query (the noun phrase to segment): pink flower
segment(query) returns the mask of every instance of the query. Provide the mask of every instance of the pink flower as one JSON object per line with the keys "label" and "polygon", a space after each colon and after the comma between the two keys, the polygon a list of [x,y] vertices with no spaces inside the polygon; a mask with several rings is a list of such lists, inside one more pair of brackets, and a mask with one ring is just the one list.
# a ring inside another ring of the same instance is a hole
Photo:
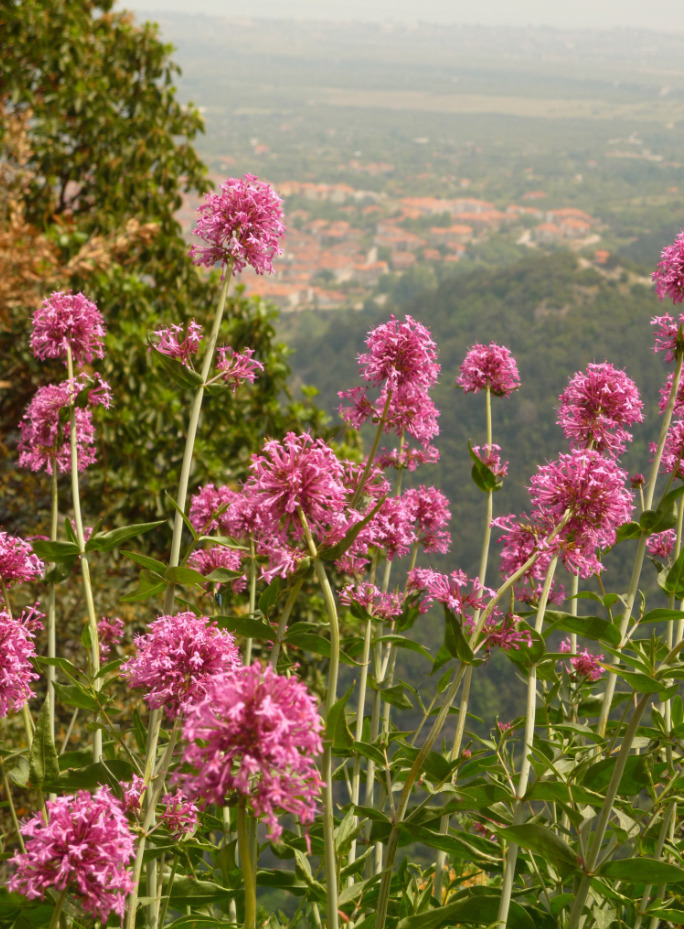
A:
{"label": "pink flower", "polygon": [[673,551],[676,539],[676,530],[670,529],[651,535],[647,540],[646,545],[649,555],[659,560],[664,563],[668,561]]}
{"label": "pink flower", "polygon": [[680,314],[678,322],[674,320],[670,314],[666,314],[660,317],[654,317],[650,322],[655,328],[655,341],[654,352],[666,352],[666,363],[672,362],[677,354],[684,352],[684,336],[682,329],[684,322],[684,314]]}
{"label": "pink flower", "polygon": [[169,327],[154,331],[153,334],[160,339],[154,346],[157,351],[179,361],[185,366],[189,366],[191,356],[197,352],[200,342],[203,338],[202,331],[203,327],[193,319],[187,326],[187,333],[183,341],[178,340],[183,330],[183,325],[175,324]]}
{"label": "pink flower", "polygon": [[609,547],[615,544],[617,529],[631,518],[633,507],[632,495],[625,485],[627,475],[610,459],[605,459],[597,451],[576,451],[566,455],[562,453],[556,461],[540,467],[530,481],[530,495],[534,505],[533,516],[543,524],[557,525],[569,511],[570,518],[561,532],[557,534],[553,544],[566,565],[586,577],[602,569],[595,555],[595,549]]}
{"label": "pink flower", "polygon": [[206,696],[187,708],[183,736],[186,742],[184,762],[196,772],[179,774],[185,796],[206,803],[223,804],[226,798],[239,798],[260,819],[266,822],[270,837],[277,839],[283,831],[276,817],[282,812],[291,813],[305,826],[314,821],[317,801],[322,783],[313,758],[322,752],[322,724],[314,701],[302,682],[276,674],[271,667],[263,668],[256,663],[232,673],[213,678],[207,686]]}
{"label": "pink flower", "polygon": [[661,260],[652,275],[652,279],[656,286],[656,293],[662,303],[667,295],[675,305],[684,302],[684,230],[678,234],[672,244],[664,248],[661,254]]}
{"label": "pink flower", "polygon": [[422,449],[412,449],[405,445],[402,449],[388,449],[384,447],[377,452],[375,460],[379,468],[386,469],[390,467],[399,470],[406,467],[412,473],[418,465],[436,463],[439,459],[439,451],[434,446],[428,445]]}
{"label": "pink flower", "polygon": [[242,353],[235,352],[230,346],[224,346],[217,349],[218,360],[215,367],[221,374],[221,379],[232,387],[233,393],[244,382],[254,383],[256,377],[259,372],[264,370],[263,364],[251,357],[254,353],[254,349],[247,349]]}
{"label": "pink flower", "polygon": [[[534,553],[538,556],[514,588],[516,597],[522,602],[532,604],[537,603],[541,594],[544,580],[553,556],[545,542],[550,528],[531,521],[524,513],[519,519],[512,514],[492,520],[492,527],[503,530],[503,534],[499,541],[502,545],[500,570],[504,578],[508,578],[519,570]],[[564,588],[553,581],[548,599],[552,603],[561,603],[565,596]]]}
{"label": "pink flower", "polygon": [[575,656],[570,658],[570,664],[579,676],[588,678],[592,682],[598,680],[604,672],[598,662],[603,661],[604,655],[593,655],[585,648],[583,652]]}
{"label": "pink flower", "polygon": [[123,637],[124,627],[123,621],[118,617],[114,617],[110,620],[104,615],[98,624],[98,638],[101,657],[105,657],[111,652],[111,646],[119,643]]}
{"label": "pink flower", "polygon": [[133,688],[146,688],[145,699],[151,709],[163,707],[170,719],[176,717],[188,701],[201,699],[213,677],[224,672],[233,672],[240,664],[239,653],[231,634],[219,628],[207,618],[188,611],[171,616],[163,615],[150,624],[148,632],[136,638],[137,657],[130,659],[121,666],[121,674]]}
{"label": "pink flower", "polygon": [[480,584],[479,579],[469,580],[463,571],[457,570],[448,575],[441,574],[430,569],[415,569],[408,574],[407,588],[411,590],[425,591],[427,595],[421,605],[421,612],[426,612],[433,601],[443,603],[451,612],[460,617],[466,617],[469,610],[474,611],[484,609],[489,598],[493,596],[493,592]]}
{"label": "pink flower", "polygon": [[344,485],[344,467],[329,446],[319,438],[315,440],[308,434],[297,435],[289,432],[281,443],[272,439],[264,445],[262,454],[253,456],[250,477],[247,483],[262,523],[287,530],[291,528],[296,538],[303,536],[299,512],[300,508],[313,531],[322,531],[330,524],[333,515],[341,511],[347,500],[347,491]]}
{"label": "pink flower", "polygon": [[496,444],[491,445],[473,446],[472,449],[473,453],[490,469],[497,480],[502,481],[508,473],[508,461],[501,462],[501,448]]}
{"label": "pink flower", "polygon": [[522,647],[532,647],[531,631],[518,629],[517,624],[518,618],[510,615],[502,619],[495,615],[490,615],[484,626],[484,644],[486,655],[490,654],[492,648],[497,647],[505,651],[518,650]]}
{"label": "pink flower", "polygon": [[[70,471],[71,458],[68,420],[62,423],[60,413],[69,407],[72,399],[77,403],[81,393],[87,390],[88,404],[109,407],[111,401],[111,393],[108,384],[96,375],[94,389],[88,386],[89,378],[84,376],[56,385],[47,385],[38,389],[28,407],[19,425],[21,440],[19,444],[19,466],[29,468],[33,471],[46,470],[50,475],[55,461],[60,472]],[[90,409],[77,406],[75,412],[78,471],[82,471],[97,460],[94,446],[95,432]]]}
{"label": "pink flower", "polygon": [[230,178],[220,186],[220,193],[209,193],[199,207],[197,225],[192,233],[208,244],[191,246],[189,254],[195,264],[211,268],[218,263],[224,265],[232,261],[232,273],[240,273],[248,264],[259,274],[273,271],[272,259],[282,253],[279,243],[285,232],[280,199],[268,184],[258,181],[254,175],[246,174],[243,179]]}
{"label": "pink flower", "polygon": [[34,639],[36,628],[42,628],[41,619],[45,616],[34,607],[25,610],[19,618],[13,618],[8,611],[0,611],[0,718],[6,716],[11,710],[17,713],[34,693],[31,688],[31,681],[38,680],[40,676],[34,672],[31,660],[36,655]]}
{"label": "pink flower", "polygon": [[66,889],[78,897],[85,912],[106,922],[112,909],[123,919],[126,896],[134,886],[126,867],[134,853],[134,844],[121,803],[114,797],[108,786],[100,786],[93,795],[83,790],[74,795],[63,796],[46,802],[48,823],[39,812],[20,828],[25,840],[26,852],[16,853],[10,862],[17,871],[9,880],[9,890],[22,893],[29,899],[44,898],[46,890],[53,889],[58,893]]}
{"label": "pink flower", "polygon": [[404,495],[413,512],[413,516],[418,525],[417,538],[426,553],[439,552],[444,554],[448,551],[451,540],[450,533],[445,529],[451,518],[448,499],[438,489],[421,485],[418,490],[412,489],[407,491]]}
{"label": "pink flower", "polygon": [[636,384],[623,372],[606,363],[588,365],[586,372],[579,372],[572,378],[560,397],[558,421],[573,448],[592,448],[599,452],[606,452],[612,457],[620,456],[632,436],[624,427],[643,420],[642,410],[643,406]]}
{"label": "pink flower", "polygon": [[[668,403],[673,383],[673,372],[669,373],[665,384],[660,389],[660,394],[659,409],[660,415],[664,413]],[[684,412],[684,378],[680,382],[673,407],[673,415],[681,417]]]}
{"label": "pink flower", "polygon": [[[684,420],[678,419],[671,422],[666,438],[661,460],[660,473],[671,474],[678,478],[684,478]],[[649,447],[651,452],[655,454],[657,444],[651,443]]]}
{"label": "pink flower", "polygon": [[437,350],[428,329],[408,316],[402,324],[392,316],[388,323],[380,325],[371,331],[366,340],[368,352],[358,357],[361,376],[375,386],[383,383],[393,391],[407,387],[428,389],[436,383],[441,368],[437,361]]}
{"label": "pink flower", "polygon": [[564,653],[570,653],[572,650],[572,646],[570,638],[566,637],[559,645],[559,652]]}
{"label": "pink flower", "polygon": [[455,384],[466,392],[477,392],[488,387],[493,395],[507,397],[521,385],[516,362],[509,349],[491,342],[489,346],[477,344],[470,349],[460,367],[460,373]]}
{"label": "pink flower", "polygon": [[127,812],[138,813],[141,809],[141,801],[146,788],[144,778],[137,774],[133,774],[130,785],[123,783],[121,785],[124,796],[123,806]]}
{"label": "pink flower", "polygon": [[227,486],[222,486],[217,489],[213,484],[209,484],[202,488],[192,497],[189,518],[194,529],[200,534],[219,531],[232,536],[227,511],[230,505],[239,497],[238,493]]}
{"label": "pink flower", "polygon": [[[188,565],[204,575],[210,575],[215,569],[223,569],[230,572],[240,573],[242,569],[242,555],[240,551],[222,546],[215,546],[208,549],[194,551],[188,560]],[[232,590],[236,593],[246,588],[246,577],[243,573],[231,581]]]}
{"label": "pink flower", "polygon": [[417,540],[415,525],[416,518],[414,508],[413,500],[405,495],[401,497],[389,497],[385,499],[380,508],[367,526],[362,538],[377,548],[382,550],[389,561],[406,555]]}
{"label": "pink flower", "polygon": [[102,315],[95,304],[87,299],[81,292],[77,294],[60,292],[54,292],[33,315],[33,329],[30,342],[35,357],[41,360],[52,358],[66,358],[68,347],[72,351],[74,362],[77,366],[86,363],[91,364],[93,357],[104,358],[103,340],[105,335],[105,329]]}
{"label": "pink flower", "polygon": [[[424,448],[428,448],[428,442],[440,432],[437,422],[439,412],[424,388],[409,385],[394,389],[385,416],[383,431],[401,436],[405,433],[418,441]],[[367,397],[367,388],[357,387],[337,393],[341,399],[350,399],[354,402],[350,408],[340,404],[339,409],[340,416],[357,430],[368,420],[378,424],[385,409],[389,388],[385,386],[375,404]]]}
{"label": "pink flower", "polygon": [[497,721],[497,726],[499,730],[502,734],[509,732],[512,728],[512,722],[505,722]]}
{"label": "pink flower", "polygon": [[31,545],[20,538],[0,530],[0,579],[6,587],[38,579],[44,570],[45,565],[33,552]]}
{"label": "pink flower", "polygon": [[645,485],[645,478],[643,474],[639,473],[636,473],[630,477],[630,484],[633,489],[638,489]]}
{"label": "pink flower", "polygon": [[358,604],[370,616],[390,622],[402,613],[403,601],[399,594],[387,593],[382,593],[376,586],[368,583],[357,585],[348,585],[342,588],[339,593],[339,601],[346,605]]}
{"label": "pink flower", "polygon": [[187,799],[181,791],[177,790],[174,795],[166,793],[161,800],[166,807],[159,817],[159,822],[165,825],[171,835],[178,838],[193,832],[198,822],[198,807],[192,802]]}

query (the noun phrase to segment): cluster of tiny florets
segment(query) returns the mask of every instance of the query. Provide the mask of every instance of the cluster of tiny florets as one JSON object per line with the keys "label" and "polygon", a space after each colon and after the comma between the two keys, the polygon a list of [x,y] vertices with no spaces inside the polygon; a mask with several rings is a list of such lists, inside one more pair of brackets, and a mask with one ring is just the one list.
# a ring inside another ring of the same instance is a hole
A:
{"label": "cluster of tiny florets", "polygon": [[656,293],[661,302],[668,296],[675,305],[684,302],[684,230],[677,235],[672,244],[664,248],[661,254],[661,260],[652,275],[652,279],[656,286]]}
{"label": "cluster of tiny florets", "polygon": [[223,804],[226,798],[237,797],[260,819],[266,822],[271,838],[278,838],[282,831],[277,815],[284,812],[294,814],[305,827],[313,821],[322,782],[313,759],[322,752],[321,734],[322,724],[313,699],[302,682],[276,674],[271,667],[263,668],[256,663],[241,668],[234,673],[214,677],[207,686],[204,698],[189,705],[186,713],[183,734],[185,742],[184,766],[193,770],[179,775],[185,796],[198,802]]}
{"label": "cluster of tiny florets", "polygon": [[475,344],[468,352],[460,367],[460,372],[455,384],[467,393],[475,392],[488,388],[494,396],[508,397],[512,392],[520,387],[520,380],[516,362],[509,349],[491,342],[489,346],[482,344]]}
{"label": "cluster of tiny florets", "polygon": [[240,665],[239,653],[231,634],[219,628],[206,617],[198,616],[191,612],[182,612],[172,616],[164,615],[151,623],[146,633],[136,638],[137,654],[122,665],[121,674],[132,687],[146,690],[145,699],[151,709],[163,708],[170,718],[176,717],[187,701],[202,698],[209,682],[215,675],[236,669]]}
{"label": "cluster of tiny florets", "polygon": [[267,183],[258,181],[254,175],[246,174],[243,179],[231,178],[221,184],[219,193],[208,193],[199,208],[197,224],[192,233],[207,244],[191,246],[189,254],[195,264],[210,267],[220,263],[223,267],[231,261],[233,273],[240,273],[248,264],[259,274],[273,271],[272,259],[281,253],[280,240],[285,232],[281,200]]}
{"label": "cluster of tiny florets", "polygon": [[181,324],[174,324],[169,327],[154,331],[153,335],[157,336],[158,340],[153,347],[159,352],[178,361],[188,367],[191,358],[198,350],[199,344],[203,337],[203,327],[193,319],[187,326],[187,332],[181,340],[184,328]]}
{"label": "cluster of tiny florets", "polygon": [[666,363],[674,361],[676,356],[684,353],[684,314],[680,314],[679,319],[675,320],[669,313],[662,316],[652,318],[651,323],[655,329],[655,337],[654,352],[666,352]]}
{"label": "cluster of tiny florets", "polygon": [[44,899],[47,889],[59,893],[66,889],[76,895],[85,912],[106,922],[111,910],[123,918],[126,895],[133,889],[133,882],[126,868],[134,854],[134,840],[127,823],[123,807],[107,786],[102,786],[92,795],[83,789],[74,795],[63,796],[46,802],[47,823],[39,812],[21,827],[27,850],[15,854],[10,863],[16,871],[9,880],[9,889],[23,894],[30,899]]}
{"label": "cluster of tiny florets", "polygon": [[44,569],[44,564],[34,553],[30,544],[24,540],[0,530],[0,579],[6,587],[17,585],[34,580],[40,577]]}
{"label": "cluster of tiny florets", "polygon": [[34,638],[36,629],[41,628],[43,615],[35,607],[24,611],[20,617],[15,618],[7,611],[0,611],[0,719],[12,711],[18,712],[33,694],[30,683],[40,677],[34,670],[31,661],[36,655]]}
{"label": "cluster of tiny florets", "polygon": [[674,549],[676,538],[676,529],[668,529],[650,536],[646,541],[647,550],[650,556],[663,562],[667,562],[670,558]]}
{"label": "cluster of tiny florets", "polygon": [[74,363],[79,366],[85,363],[90,364],[94,357],[104,358],[103,340],[106,332],[102,315],[95,304],[89,300],[82,294],[55,292],[34,312],[30,345],[36,358],[43,360],[50,358],[67,358],[67,350],[71,349]]}
{"label": "cluster of tiny florets", "polygon": [[401,614],[403,606],[403,598],[395,593],[383,593],[375,585],[368,583],[354,585],[350,584],[342,588],[339,593],[339,602],[349,606],[355,604],[361,607],[369,616],[387,621],[391,621]]}

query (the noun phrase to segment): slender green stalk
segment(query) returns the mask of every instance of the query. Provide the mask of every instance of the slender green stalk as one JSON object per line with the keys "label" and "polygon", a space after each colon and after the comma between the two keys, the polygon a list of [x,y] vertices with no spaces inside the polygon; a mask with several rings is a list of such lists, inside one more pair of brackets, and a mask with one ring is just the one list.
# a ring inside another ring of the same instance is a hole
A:
{"label": "slender green stalk", "polygon": [[[250,551],[249,574],[249,615],[251,616],[255,613],[256,607],[256,556],[254,539],[250,536]],[[249,636],[245,641],[245,665],[250,665],[251,663],[253,640]]]}
{"label": "slender green stalk", "polygon": [[[179,862],[179,855],[174,853],[173,861],[168,884],[168,893],[164,895],[163,902],[159,916],[158,923],[160,927],[164,926],[170,901],[171,893]],[[163,871],[162,873],[162,889],[163,887]]]}
{"label": "slender green stalk", "polygon": [[[337,865],[334,836],[335,827],[334,820],[332,743],[325,739],[322,765],[323,791],[323,820],[324,848],[327,900],[327,929],[338,929],[338,904]],[[323,564],[319,557],[303,510],[299,508],[298,512],[321,591],[322,591],[330,626],[330,640],[331,652],[325,708],[326,721],[337,698],[337,689],[340,655],[340,639],[337,609],[332,589]]]}
{"label": "slender green stalk", "polygon": [[[537,690],[537,673],[536,664],[532,664],[528,671],[526,714],[523,754],[520,769],[513,815],[513,825],[518,825],[523,822],[525,799],[531,766],[531,755],[534,736]],[[505,863],[500,902],[496,926],[506,926],[510,907],[515,870],[519,847],[514,841],[509,844]],[[555,555],[549,565],[538,606],[534,631],[541,633],[545,611],[558,559]]]}
{"label": "slender green stalk", "polygon": [[[652,507],[657,477],[679,387],[682,371],[683,354],[678,350],[672,385],[666,408],[664,412],[659,436],[644,499],[644,507],[647,511]],[[626,634],[631,619],[646,550],[647,534],[642,532],[639,538],[628,591],[624,601],[625,607],[620,624],[621,643],[620,650],[624,644]],[[608,719],[617,682],[617,675],[610,673],[608,677],[598,724],[598,735],[605,736]],[[612,664],[617,666],[620,657],[616,655],[612,659]]]}
{"label": "slender green stalk", "polygon": [[[355,738],[357,742],[362,740],[369,665],[372,635],[372,626],[373,620],[369,617],[366,621],[364,637],[364,643],[362,656],[355,729]],[[352,776],[351,801],[354,806],[358,806],[359,802],[361,775],[361,756],[357,753],[354,759]],[[356,856],[356,837],[351,842],[348,860],[348,864],[354,863]],[[358,822],[358,817],[355,817],[355,826]],[[349,878],[352,883],[353,878]]]}
{"label": "slender green stalk", "polygon": [[244,929],[256,929],[256,877],[252,864],[247,824],[247,817],[245,805],[246,801],[243,797],[239,803],[237,810],[237,824],[238,846],[243,877],[245,906],[244,919]]}
{"label": "slender green stalk", "polygon": [[367,479],[370,473],[387,417],[392,397],[392,391],[388,390],[386,401],[381,417],[379,421],[371,451],[368,456],[365,467],[354,494],[350,503],[350,508],[355,508],[363,493]]}
{"label": "slender green stalk", "polygon": [[290,616],[293,608],[303,584],[303,578],[295,582],[288,595],[286,602],[279,620],[277,632],[270,657],[269,662],[274,669],[276,668],[280,652]]}
{"label": "slender green stalk", "polygon": [[[81,553],[80,557],[90,636],[90,671],[93,687],[97,694],[101,689],[103,681],[98,677],[100,667],[100,660],[97,621],[90,574],[88,556],[85,550],[85,537],[80,502],[78,475],[78,452],[75,402],[72,397],[70,404],[70,437],[72,500],[76,533],[79,547]],[[93,761],[98,762],[102,755],[102,731],[97,727],[93,733]],[[73,382],[74,374],[73,358],[70,346],[67,346],[67,367],[69,380]]]}
{"label": "slender green stalk", "polygon": [[[668,806],[662,821],[658,837],[654,851],[654,856],[657,860],[661,858],[664,846],[671,823],[675,817],[677,806],[676,801],[672,801]],[[648,906],[653,885],[647,884],[642,895],[640,903],[637,907],[636,919],[634,924],[633,929],[640,929],[643,919],[645,911]],[[654,917],[650,925],[650,929],[657,929],[660,921],[657,917]],[[660,887],[659,893],[664,888]]]}
{"label": "slender green stalk", "polygon": [[[169,567],[177,567],[180,562],[180,555],[184,522],[181,514],[185,511],[190,476],[193,459],[194,444],[200,417],[204,392],[204,386],[207,382],[212,363],[232,276],[232,259],[226,264],[225,275],[211,332],[203,360],[201,371],[202,384],[196,390],[191,407],[184,455],[181,468],[174,525],[169,562]],[[175,584],[168,583],[164,601],[164,614],[172,614],[175,600]]]}
{"label": "slender green stalk", "polygon": [[[56,586],[54,582],[50,582],[48,590],[47,618],[48,658],[56,658]],[[58,517],[58,470],[55,455],[52,460],[51,491],[51,512],[50,541],[57,541]],[[54,682],[56,678],[56,667],[49,665],[47,669],[47,684],[48,706],[50,725],[50,731],[54,743],[55,731],[55,703]]]}
{"label": "slender green stalk", "polygon": [[22,853],[26,851],[23,837],[20,831],[20,826],[13,801],[11,787],[5,766],[0,757],[0,769],[2,773],[2,778],[13,826],[16,833],[18,843]]}
{"label": "slender green stalk", "polygon": [[68,888],[65,887],[61,892],[56,902],[49,924],[49,929],[55,929],[60,921],[60,919],[62,908],[66,898]]}

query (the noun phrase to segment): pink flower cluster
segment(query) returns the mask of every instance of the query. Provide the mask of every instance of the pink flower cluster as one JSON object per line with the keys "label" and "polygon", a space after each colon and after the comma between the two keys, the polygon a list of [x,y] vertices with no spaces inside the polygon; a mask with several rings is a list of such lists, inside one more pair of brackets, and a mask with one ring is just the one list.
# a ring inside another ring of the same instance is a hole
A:
{"label": "pink flower cluster", "polygon": [[614,457],[621,455],[632,436],[624,427],[643,420],[642,410],[643,406],[636,384],[622,371],[614,368],[611,364],[588,364],[586,372],[579,372],[573,377],[561,395],[557,422],[562,428],[572,447],[576,449],[591,448]]}
{"label": "pink flower cluster", "polygon": [[[208,549],[194,551],[188,560],[188,566],[193,568],[205,576],[209,575],[217,569],[223,569],[231,572],[240,573],[242,566],[242,555],[240,551],[222,546],[215,546]],[[246,577],[243,573],[231,581],[232,590],[237,593],[246,588]]]}
{"label": "pink flower cluster", "polygon": [[676,533],[675,529],[670,529],[651,535],[648,539],[646,543],[648,554],[666,564],[673,552],[676,539]]}
{"label": "pink flower cluster", "polygon": [[254,815],[267,823],[270,837],[277,839],[283,831],[276,816],[281,810],[293,814],[305,826],[314,820],[316,804],[322,783],[313,758],[322,752],[322,724],[315,705],[304,684],[295,679],[277,675],[270,666],[263,668],[257,663],[231,673],[213,677],[207,685],[204,697],[187,706],[183,734],[185,742],[184,763],[195,772],[178,774],[185,796],[201,802],[223,804],[226,798],[237,795],[250,808]]}
{"label": "pink flower cluster", "polygon": [[509,349],[492,342],[487,346],[479,343],[469,349],[460,367],[460,372],[455,384],[467,393],[489,389],[494,396],[508,397],[512,392],[520,387],[520,380],[516,362]]}
{"label": "pink flower cluster", "polygon": [[110,653],[112,645],[118,644],[122,640],[124,629],[124,622],[118,617],[112,617],[111,621],[104,615],[98,623],[98,639],[100,651],[100,656],[104,658]]}
{"label": "pink flower cluster", "polygon": [[233,393],[244,382],[254,383],[256,377],[259,372],[264,370],[263,364],[252,358],[255,350],[247,348],[241,353],[236,352],[229,346],[223,346],[217,349],[218,360],[215,368],[220,372],[222,381],[231,386]]}
{"label": "pink flower cluster", "polygon": [[180,337],[183,332],[183,325],[175,324],[169,327],[154,331],[153,335],[157,336],[159,340],[154,347],[160,353],[179,361],[183,365],[188,366],[191,356],[195,354],[203,337],[202,332],[204,328],[193,319],[187,326],[187,333],[181,342]]}
{"label": "pink flower cluster", "polygon": [[656,293],[661,303],[667,295],[675,305],[684,302],[684,230],[676,236],[672,244],[664,248],[661,254],[661,260],[652,275],[652,279],[656,286]]}
{"label": "pink flower cluster", "polygon": [[493,613],[484,624],[484,648],[488,656],[493,648],[499,648],[504,651],[518,650],[522,647],[531,647],[532,643],[531,635],[529,630],[522,630],[518,628],[518,618],[510,615],[502,619]]}
{"label": "pink flower cluster", "polygon": [[[28,406],[19,426],[21,437],[19,445],[19,465],[37,471],[44,469],[51,474],[55,462],[59,471],[66,472],[71,468],[71,454],[68,427],[64,423],[62,411],[68,410],[72,402],[77,402],[81,393],[87,391],[87,401],[90,406],[102,405],[107,409],[111,404],[111,391],[107,382],[96,375],[92,378],[83,375],[72,380],[39,388]],[[91,410],[87,407],[76,406],[75,414],[78,469],[82,471],[97,460],[94,447],[95,435]],[[89,385],[94,380],[94,386]]]}
{"label": "pink flower cluster", "polygon": [[[532,604],[537,603],[541,595],[544,580],[554,553],[546,546],[546,537],[549,530],[547,526],[538,525],[523,513],[519,519],[512,514],[492,521],[493,527],[503,530],[503,534],[499,540],[502,546],[500,568],[502,574],[506,579],[515,573],[536,553],[536,559],[514,588],[516,597],[522,602]],[[561,603],[565,596],[564,588],[553,581],[548,599],[552,603]]]}
{"label": "pink flower cluster", "polygon": [[39,578],[44,570],[44,564],[33,552],[31,545],[22,539],[0,530],[0,580],[7,587],[17,584],[18,585]]}
{"label": "pink flower cluster", "polygon": [[356,604],[361,607],[370,616],[386,621],[391,621],[401,614],[403,605],[403,600],[398,594],[381,592],[375,585],[368,583],[354,585],[348,585],[342,588],[339,593],[339,602],[349,606]]}
{"label": "pink flower cluster", "polygon": [[444,554],[448,551],[451,541],[450,533],[445,529],[451,518],[448,499],[436,488],[422,485],[417,489],[410,489],[404,495],[405,504],[410,508],[412,517],[417,523],[417,539],[424,551],[428,553],[437,552]]}
{"label": "pink flower cluster", "polygon": [[[592,682],[599,680],[603,672],[603,668],[599,664],[604,658],[603,654],[599,655],[592,655],[585,647],[584,651],[571,657],[569,661],[570,666],[579,677],[587,679]],[[559,651],[566,653],[570,653],[572,649],[571,643],[569,637],[559,644]]]}
{"label": "pink flower cluster", "polygon": [[159,820],[175,838],[180,838],[193,832],[198,823],[198,807],[186,798],[182,791],[178,790],[173,794],[165,794],[162,798],[162,803],[165,807],[160,815]]}
{"label": "pink flower cluster", "polygon": [[500,481],[504,479],[508,471],[508,461],[501,461],[501,449],[499,445],[495,444],[481,446],[473,446],[472,451],[492,472],[495,478]]}
{"label": "pink flower cluster", "polygon": [[36,358],[43,360],[50,358],[62,358],[66,360],[68,347],[70,348],[76,365],[91,364],[93,357],[104,358],[103,340],[105,335],[104,321],[98,307],[81,293],[54,292],[33,314],[33,326],[30,344]]}
{"label": "pink flower cluster", "polygon": [[483,610],[494,592],[480,584],[479,579],[469,580],[463,571],[457,570],[447,575],[428,569],[417,568],[410,572],[407,581],[407,589],[421,591],[426,595],[420,605],[421,612],[426,613],[433,601],[444,604],[452,613],[463,618],[468,617],[468,611]]}
{"label": "pink flower cluster", "polygon": [[[661,473],[672,474],[677,478],[684,479],[684,420],[678,419],[672,421],[665,440],[660,466]],[[652,442],[649,447],[651,452],[655,455],[657,444]]]}
{"label": "pink flower cluster", "polygon": [[191,246],[189,254],[195,264],[211,268],[217,264],[225,265],[232,261],[232,273],[240,273],[248,264],[259,274],[273,271],[272,261],[275,256],[281,254],[280,241],[285,232],[281,201],[270,186],[250,174],[245,174],[244,179],[230,178],[220,185],[220,193],[208,193],[199,208],[197,223],[193,233],[207,244]]}
{"label": "pink flower cluster", "polygon": [[59,893],[66,889],[77,895],[85,912],[106,922],[112,909],[123,919],[126,895],[133,889],[133,882],[126,868],[134,854],[134,840],[127,823],[123,808],[107,786],[100,786],[94,794],[82,790],[75,794],[46,801],[48,823],[39,812],[20,828],[25,840],[26,852],[16,852],[10,863],[16,869],[9,882],[9,890],[24,894],[29,899],[44,898],[46,890],[53,889]]}
{"label": "pink flower cluster", "polygon": [[36,629],[41,628],[43,615],[35,607],[24,611],[19,618],[14,618],[8,611],[0,611],[0,719],[12,711],[18,712],[34,693],[31,688],[31,681],[39,679],[39,675],[34,672],[31,660],[36,654],[34,639]]}
{"label": "pink flower cluster", "polygon": [[617,529],[631,518],[633,507],[632,493],[625,486],[627,475],[610,459],[603,458],[597,451],[576,451],[569,454],[561,454],[556,461],[540,467],[530,481],[530,494],[533,505],[533,516],[540,524],[554,527],[570,514],[565,526],[556,536],[552,544],[566,565],[584,577],[602,570],[595,553],[597,548],[606,548],[615,544]]}
{"label": "pink flower cluster", "polygon": [[121,674],[133,688],[144,688],[146,701],[152,710],[163,707],[169,718],[176,718],[187,701],[201,699],[208,687],[210,682],[217,674],[234,671],[240,664],[238,649],[231,634],[219,628],[206,617],[199,617],[191,612],[182,612],[172,616],[163,615],[151,623],[148,632],[136,638],[137,656],[130,659],[121,666]]}
{"label": "pink flower cluster", "polygon": [[669,313],[659,317],[654,317],[650,322],[655,328],[655,341],[654,352],[666,352],[666,363],[673,362],[677,354],[684,352],[684,314],[680,314],[679,320],[675,321]]}

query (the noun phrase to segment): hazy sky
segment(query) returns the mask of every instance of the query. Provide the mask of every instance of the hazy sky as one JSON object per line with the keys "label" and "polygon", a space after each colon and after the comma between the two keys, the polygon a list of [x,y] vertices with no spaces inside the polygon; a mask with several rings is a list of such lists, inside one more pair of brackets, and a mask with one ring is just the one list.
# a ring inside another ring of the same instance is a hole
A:
{"label": "hazy sky", "polygon": [[684,0],[567,0],[557,3],[552,0],[482,0],[475,4],[470,0],[251,0],[247,4],[242,0],[119,0],[119,4],[141,14],[170,12],[238,17],[252,17],[371,21],[386,20],[521,26],[550,26],[560,28],[601,29],[623,27],[650,29],[663,32],[684,32]]}

